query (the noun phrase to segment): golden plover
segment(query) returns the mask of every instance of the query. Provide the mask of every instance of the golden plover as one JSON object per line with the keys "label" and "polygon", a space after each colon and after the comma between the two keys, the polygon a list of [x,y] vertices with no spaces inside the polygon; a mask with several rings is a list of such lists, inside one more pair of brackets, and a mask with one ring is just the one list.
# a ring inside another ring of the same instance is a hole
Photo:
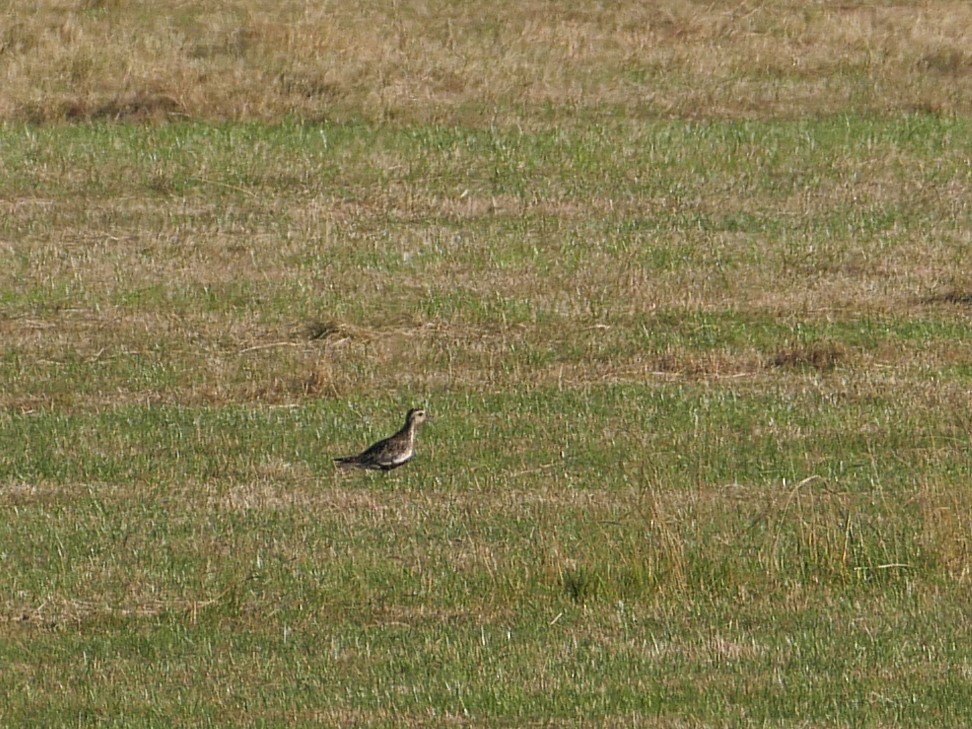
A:
{"label": "golden plover", "polygon": [[403,465],[413,457],[416,434],[419,425],[427,420],[426,412],[422,409],[409,409],[404,426],[393,435],[375,443],[358,455],[333,459],[341,467],[356,467],[375,470],[387,471]]}

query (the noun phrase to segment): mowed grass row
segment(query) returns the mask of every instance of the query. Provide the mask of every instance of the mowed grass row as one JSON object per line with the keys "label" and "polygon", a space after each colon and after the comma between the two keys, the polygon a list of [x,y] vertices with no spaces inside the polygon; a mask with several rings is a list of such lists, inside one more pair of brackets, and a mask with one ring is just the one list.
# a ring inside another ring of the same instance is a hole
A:
{"label": "mowed grass row", "polygon": [[[5,253],[2,294],[9,316],[5,369],[20,384],[7,395],[81,400],[137,392],[179,401],[244,397],[286,401],[309,387],[347,395],[374,390],[391,362],[423,392],[438,378],[499,384],[638,378],[662,370],[676,375],[751,374],[768,364],[827,366],[851,362],[967,372],[968,193],[967,122],[920,116],[884,121],[843,118],[819,122],[628,124],[543,134],[418,127],[386,130],[367,126],[213,126],[32,128],[8,127],[4,136]],[[20,343],[37,357],[17,359]]]}
{"label": "mowed grass row", "polygon": [[[142,726],[566,722],[615,725],[962,724],[972,713],[967,681],[972,345],[969,266],[970,129],[966,120],[916,115],[882,119],[847,116],[799,121],[566,123],[557,131],[333,124],[4,127],[0,136],[0,358],[1,650],[0,723]],[[416,403],[432,413],[415,462],[389,475],[336,473],[329,461],[388,433]]]}

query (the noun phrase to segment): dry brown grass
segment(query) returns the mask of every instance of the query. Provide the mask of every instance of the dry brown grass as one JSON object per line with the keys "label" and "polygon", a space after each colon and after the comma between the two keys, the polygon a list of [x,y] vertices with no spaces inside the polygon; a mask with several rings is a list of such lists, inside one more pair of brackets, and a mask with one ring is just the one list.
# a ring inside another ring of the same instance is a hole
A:
{"label": "dry brown grass", "polygon": [[134,1],[94,2],[50,1],[7,6],[0,33],[0,117],[41,122],[78,119],[277,119],[288,113],[311,119],[369,118],[438,121],[527,122],[550,105],[592,112],[622,107],[628,114],[689,117],[740,117],[791,116],[845,111],[966,113],[972,98],[972,8],[960,0],[929,0],[905,4],[877,2],[827,3],[675,2],[663,6],[633,2],[577,7],[548,2],[504,2],[485,6],[439,2],[306,4],[260,0],[190,3],[168,0],[148,7]]}
{"label": "dry brown grass", "polygon": [[[807,369],[825,374],[842,369],[865,387],[880,391],[896,377],[920,378],[923,372],[968,362],[968,348],[960,342],[894,343],[858,352],[836,341],[786,346],[768,352],[749,346],[699,350],[682,346],[663,352],[641,346],[637,332],[626,326],[594,326],[551,337],[543,325],[518,325],[497,332],[472,322],[444,321],[414,326],[391,325],[367,327],[335,322],[336,333],[308,341],[302,327],[261,325],[254,313],[228,319],[215,314],[169,316],[102,306],[97,311],[85,309],[43,313],[0,319],[0,333],[10,350],[27,354],[20,374],[0,396],[2,406],[22,413],[56,407],[62,411],[118,407],[126,403],[205,405],[250,402],[282,404],[321,399],[356,397],[381,390],[392,371],[396,389],[413,392],[448,391],[460,386],[485,391],[505,391],[529,383],[530,388],[574,388],[621,383],[732,382],[755,390],[784,382],[800,383]],[[146,382],[123,374],[158,367],[170,374],[163,382]],[[551,362],[539,364],[529,358],[530,352],[548,352]],[[921,401],[928,392],[916,387],[909,396]]]}

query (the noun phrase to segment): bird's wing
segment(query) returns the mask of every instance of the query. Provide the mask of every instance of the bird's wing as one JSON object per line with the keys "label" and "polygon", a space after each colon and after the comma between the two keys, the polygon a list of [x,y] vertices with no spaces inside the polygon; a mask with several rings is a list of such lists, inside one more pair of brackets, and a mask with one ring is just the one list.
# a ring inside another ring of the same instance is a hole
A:
{"label": "bird's wing", "polygon": [[359,454],[358,458],[365,459],[380,459],[385,452],[389,450],[389,439],[386,438],[375,443]]}

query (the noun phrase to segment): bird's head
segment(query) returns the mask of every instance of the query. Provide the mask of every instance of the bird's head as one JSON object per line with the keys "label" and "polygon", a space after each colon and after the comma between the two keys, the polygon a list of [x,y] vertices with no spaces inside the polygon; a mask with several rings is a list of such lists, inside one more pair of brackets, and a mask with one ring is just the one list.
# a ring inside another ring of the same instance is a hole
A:
{"label": "bird's head", "polygon": [[413,408],[408,411],[406,418],[407,425],[416,426],[425,422],[428,418],[425,410],[420,408]]}

